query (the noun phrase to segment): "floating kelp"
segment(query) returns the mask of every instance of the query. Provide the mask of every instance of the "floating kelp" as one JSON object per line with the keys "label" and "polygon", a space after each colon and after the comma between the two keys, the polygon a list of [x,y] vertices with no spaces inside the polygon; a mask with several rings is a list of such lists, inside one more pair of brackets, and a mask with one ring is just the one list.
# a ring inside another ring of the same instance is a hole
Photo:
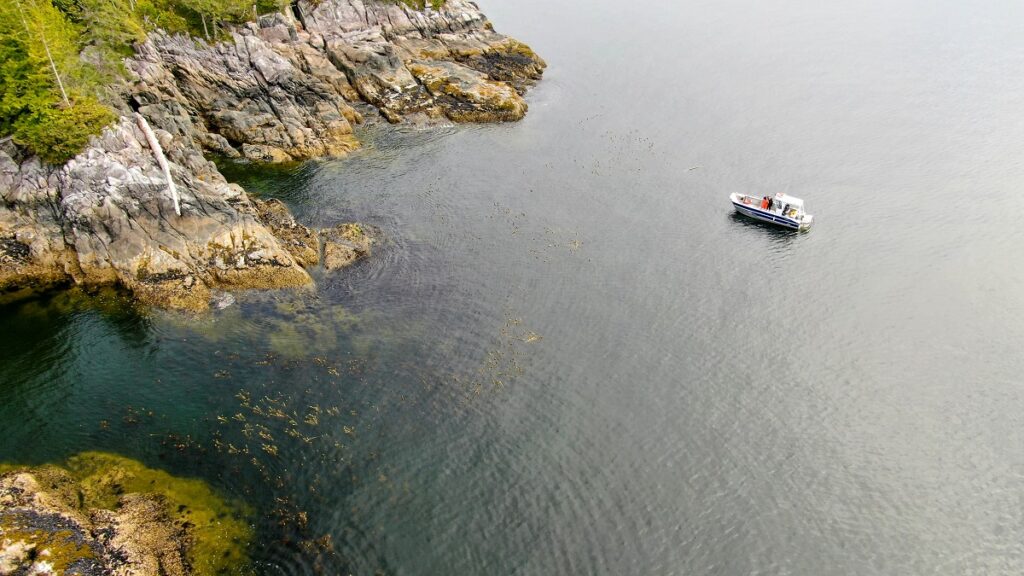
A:
{"label": "floating kelp", "polygon": [[[347,564],[335,550],[327,519],[319,511],[334,509],[339,482],[353,490],[372,481],[391,491],[394,499],[408,493],[408,487],[391,481],[397,472],[379,460],[378,450],[372,449],[376,434],[389,413],[387,407],[364,401],[345,402],[347,388],[366,384],[367,361],[355,355],[336,358],[307,354],[300,357],[290,358],[272,352],[245,358],[225,359],[229,372],[242,372],[238,364],[256,362],[269,377],[245,382],[234,393],[235,402],[208,419],[212,434],[209,442],[188,444],[187,453],[204,459],[206,453],[216,453],[226,478],[260,501],[265,511],[260,527],[264,536],[262,552],[272,557],[283,550],[302,553],[304,560],[324,567],[327,574]],[[294,383],[298,377],[309,378],[310,386],[298,389],[281,388],[280,378]],[[309,470],[334,469],[335,473],[309,475]],[[301,496],[294,492],[298,480],[302,485]]]}
{"label": "floating kelp", "polygon": [[[178,315],[158,312],[164,338],[206,341],[214,347],[216,360],[205,372],[213,407],[192,438],[156,430],[168,449],[158,455],[177,469],[201,469],[214,461],[223,482],[235,487],[246,499],[259,505],[260,560],[271,562],[282,554],[327,567],[325,573],[343,573],[346,546],[335,548],[330,536],[345,542],[347,533],[339,530],[339,502],[347,503],[346,494],[372,490],[375,497],[397,508],[415,496],[412,472],[396,468],[380,440],[388,435],[387,429],[409,412],[424,409],[431,415],[439,402],[455,409],[488,393],[499,395],[524,374],[529,354],[543,339],[510,310],[495,314],[493,329],[480,345],[453,338],[433,328],[434,337],[421,334],[430,328],[425,319],[395,322],[385,310],[356,310],[307,295],[283,292],[240,295],[238,305],[194,319],[191,325],[163,321]],[[381,365],[391,366],[392,357],[400,362],[385,377],[426,385],[390,392],[378,378]],[[453,369],[439,366],[441,360],[469,345],[475,350],[466,365]],[[370,520],[345,505],[343,525],[358,526]]]}
{"label": "floating kelp", "polygon": [[547,263],[555,262],[558,255],[567,248],[569,254],[574,255],[578,253],[584,244],[578,231],[572,231],[549,226],[542,226],[536,222],[531,222],[525,212],[518,212],[495,201],[494,206],[494,212],[489,218],[504,222],[509,228],[511,234],[523,242],[527,251],[534,259]]}
{"label": "floating kelp", "polygon": [[522,344],[532,344],[540,341],[544,338],[531,330],[523,328],[521,319],[510,311],[506,311],[505,318],[505,325],[500,329],[495,348],[488,352],[484,365],[478,372],[480,378],[490,377],[496,387],[503,385],[503,381],[510,381],[516,379],[524,374],[525,370],[520,361],[524,354]]}
{"label": "floating kelp", "polygon": [[[440,384],[454,385],[449,388],[453,393],[460,396],[463,403],[467,403],[489,391],[498,392],[518,379],[525,373],[524,365],[527,347],[541,341],[543,337],[539,334],[522,326],[522,319],[508,309],[505,313],[505,320],[490,345],[485,351],[478,367],[474,370],[440,377]],[[425,388],[435,388],[428,376],[422,376],[421,381]]]}
{"label": "floating kelp", "polygon": [[[69,458],[64,464],[31,467],[0,465],[0,535],[4,549],[2,555],[16,573],[49,569],[57,573],[106,574],[126,569],[133,574],[147,575],[212,574],[239,575],[251,573],[246,550],[253,534],[244,517],[250,513],[243,505],[223,499],[201,480],[175,477],[163,471],[149,468],[137,461],[108,453],[86,452]],[[48,566],[35,566],[43,560]]]}

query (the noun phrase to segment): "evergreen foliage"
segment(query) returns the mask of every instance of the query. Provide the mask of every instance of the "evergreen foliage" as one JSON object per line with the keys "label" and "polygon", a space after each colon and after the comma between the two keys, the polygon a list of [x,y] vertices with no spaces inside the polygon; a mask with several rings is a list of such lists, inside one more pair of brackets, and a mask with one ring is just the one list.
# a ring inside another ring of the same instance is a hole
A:
{"label": "evergreen foliage", "polygon": [[117,116],[109,107],[101,103],[95,97],[85,97],[75,100],[71,106],[45,106],[33,109],[19,117],[15,124],[14,141],[25,146],[38,154],[42,159],[54,164],[63,163],[83,150],[91,137],[115,120]]}
{"label": "evergreen foliage", "polygon": [[[217,40],[224,35],[223,24],[244,22],[253,18],[253,2],[249,0],[0,0],[0,137],[12,136],[13,141],[53,164],[63,163],[83,149],[91,136],[97,134],[118,116],[100,100],[109,85],[125,72],[120,60],[132,53],[135,44],[144,40],[148,31],[159,28],[172,32],[182,32]],[[262,13],[289,7],[289,0],[258,0],[258,7]]]}
{"label": "evergreen foliage", "polygon": [[[0,138],[11,136],[13,140],[51,163],[62,163],[82,150],[91,135],[97,134],[118,116],[101,101],[109,88],[124,71],[120,60],[132,54],[134,45],[143,41],[149,31],[159,28],[172,33],[186,33],[212,41],[224,38],[224,23],[240,23],[253,19],[256,14],[291,10],[292,0],[0,0]],[[429,4],[437,10],[445,0],[389,0],[421,9]]]}
{"label": "evergreen foliage", "polygon": [[116,117],[111,110],[99,102],[95,95],[99,79],[96,69],[83,63],[79,57],[82,41],[80,30],[48,0],[15,0],[0,4],[0,125],[0,130],[47,161],[57,163],[65,161],[79,151],[88,141],[90,135],[97,133]]}
{"label": "evergreen foliage", "polygon": [[417,10],[423,10],[429,5],[433,10],[438,10],[445,4],[446,0],[385,0],[395,3],[404,5]]}

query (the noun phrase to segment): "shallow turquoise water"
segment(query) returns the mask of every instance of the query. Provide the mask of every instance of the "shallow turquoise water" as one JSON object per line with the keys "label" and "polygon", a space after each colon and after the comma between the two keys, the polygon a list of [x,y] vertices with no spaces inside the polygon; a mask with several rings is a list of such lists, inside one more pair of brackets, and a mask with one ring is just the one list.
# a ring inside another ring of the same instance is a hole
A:
{"label": "shallow turquoise water", "polygon": [[[524,121],[513,125],[365,131],[366,148],[347,159],[279,170],[227,172],[252,192],[282,198],[310,226],[357,219],[381,228],[386,239],[372,259],[341,275],[315,271],[316,292],[238,295],[238,304],[200,320],[136,309],[114,294],[83,300],[67,294],[3,307],[0,377],[0,460],[48,461],[84,449],[113,450],[181,474],[197,475],[261,508],[258,571],[267,574],[335,573],[456,574],[1014,574],[1024,571],[1024,410],[1024,263],[1014,250],[1024,239],[1016,214],[1021,205],[1024,80],[1012,74],[1024,60],[1020,6],[898,1],[827,7],[795,2],[547,2],[524,0],[482,5],[498,27],[531,44],[551,65]],[[809,234],[789,234],[733,217],[726,196],[737,190],[759,194],[782,190],[806,199],[817,225]]]}

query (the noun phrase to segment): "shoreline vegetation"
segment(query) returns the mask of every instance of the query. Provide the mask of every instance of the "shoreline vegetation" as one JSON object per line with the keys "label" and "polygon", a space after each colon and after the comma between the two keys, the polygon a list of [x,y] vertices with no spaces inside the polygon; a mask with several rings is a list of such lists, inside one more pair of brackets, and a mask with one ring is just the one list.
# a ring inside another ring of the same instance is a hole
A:
{"label": "shoreline vegetation", "polygon": [[[171,34],[182,34],[212,42],[229,40],[232,27],[259,21],[261,15],[280,14],[293,24],[295,7],[290,0],[75,0],[14,0],[0,5],[0,72],[0,140],[9,139],[53,165],[65,162],[84,150],[89,140],[115,121],[123,99],[117,88],[124,90],[130,80],[121,59],[133,56],[138,45],[146,41],[149,34],[159,30]],[[387,0],[417,10],[440,9],[446,0]]]}
{"label": "shoreline vegetation", "polygon": [[283,204],[249,197],[239,186],[228,183],[205,154],[258,164],[293,162],[344,155],[361,146],[352,129],[372,113],[391,123],[502,122],[520,120],[528,109],[522,95],[540,79],[546,64],[527,45],[497,32],[473,2],[405,0],[258,0],[16,0],[0,7],[0,256],[0,292],[8,297],[62,285],[121,285],[146,304],[193,311],[204,311],[217,291],[311,286],[310,267],[340,268],[369,255],[376,229],[369,225],[335,223],[321,231],[297,223]]}
{"label": "shoreline vegetation", "polygon": [[261,0],[255,4],[237,0],[205,0],[198,2],[175,0],[14,0],[0,6],[0,56],[5,63],[0,74],[0,133],[7,133],[12,141],[53,164],[63,163],[82,151],[90,138],[115,121],[123,98],[117,91],[129,80],[122,59],[133,54],[137,45],[145,41],[149,33],[159,30],[204,38],[208,41],[225,38],[226,26],[241,24],[262,10],[290,10],[289,2]]}

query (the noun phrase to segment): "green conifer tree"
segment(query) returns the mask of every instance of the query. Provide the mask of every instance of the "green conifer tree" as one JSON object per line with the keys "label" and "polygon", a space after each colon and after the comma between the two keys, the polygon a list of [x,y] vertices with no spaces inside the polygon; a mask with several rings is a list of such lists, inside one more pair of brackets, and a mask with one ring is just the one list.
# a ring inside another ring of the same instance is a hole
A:
{"label": "green conifer tree", "polygon": [[50,0],[18,0],[0,4],[0,120],[0,129],[10,134],[15,142],[26,147],[48,162],[59,163],[65,161],[83,148],[91,135],[96,134],[115,117],[111,110],[99,102],[92,94],[90,82],[92,71],[78,59],[81,39],[79,31]]}

